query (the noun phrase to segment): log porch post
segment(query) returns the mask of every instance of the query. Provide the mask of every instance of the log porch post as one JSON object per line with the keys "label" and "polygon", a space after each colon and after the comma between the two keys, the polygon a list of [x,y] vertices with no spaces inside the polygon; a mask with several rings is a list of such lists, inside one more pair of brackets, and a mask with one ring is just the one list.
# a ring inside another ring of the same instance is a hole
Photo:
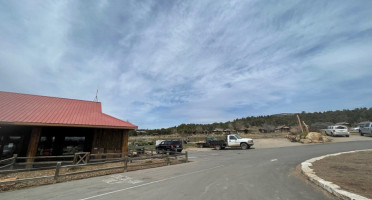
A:
{"label": "log porch post", "polygon": [[128,148],[128,147],[129,131],[127,130],[123,130],[122,133],[122,157],[123,157],[127,156]]}
{"label": "log porch post", "polygon": [[[35,157],[37,152],[37,149],[41,134],[41,127],[33,127],[32,130],[30,140],[28,147],[27,153],[27,157]],[[27,159],[27,163],[31,163],[35,160],[33,159]],[[27,168],[31,167],[31,165],[27,165]]]}

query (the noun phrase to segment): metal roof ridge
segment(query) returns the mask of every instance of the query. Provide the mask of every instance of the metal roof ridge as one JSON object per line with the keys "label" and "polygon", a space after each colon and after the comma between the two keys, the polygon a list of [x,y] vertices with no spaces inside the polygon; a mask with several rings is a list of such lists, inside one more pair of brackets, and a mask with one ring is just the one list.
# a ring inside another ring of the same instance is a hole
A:
{"label": "metal roof ridge", "polygon": [[49,96],[43,95],[29,94],[16,92],[0,91],[1,94],[1,92],[6,93],[8,93],[22,95],[32,96],[39,97],[51,98],[60,99],[68,100],[79,101],[94,103],[98,103],[100,104],[102,103],[98,101],[98,102],[91,100],[93,101],[87,100],[76,99],[70,98],[61,97]]}

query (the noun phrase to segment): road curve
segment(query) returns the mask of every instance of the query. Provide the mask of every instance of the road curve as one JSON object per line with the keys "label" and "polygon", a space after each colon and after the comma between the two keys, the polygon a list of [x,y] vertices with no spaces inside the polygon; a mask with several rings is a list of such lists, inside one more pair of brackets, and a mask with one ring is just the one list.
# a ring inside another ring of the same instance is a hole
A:
{"label": "road curve", "polygon": [[196,152],[189,152],[191,163],[110,175],[43,186],[8,192],[0,193],[0,199],[35,200],[57,199],[64,200],[135,199],[176,199],[180,200],[201,199],[249,199],[253,200],[272,199],[291,199],[295,200],[302,199],[329,199],[333,198],[294,175],[293,170],[302,162],[311,158],[327,154],[355,150],[366,149],[372,147],[372,141],[351,142],[309,145],[275,148],[240,150],[229,150]]}

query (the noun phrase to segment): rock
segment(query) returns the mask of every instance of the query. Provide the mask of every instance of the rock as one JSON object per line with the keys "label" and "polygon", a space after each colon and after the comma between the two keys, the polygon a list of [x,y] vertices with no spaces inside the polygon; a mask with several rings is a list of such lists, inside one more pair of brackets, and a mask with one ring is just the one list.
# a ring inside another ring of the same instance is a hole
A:
{"label": "rock", "polygon": [[327,138],[329,137],[323,136],[322,137],[322,141],[325,142],[331,142],[331,139]]}
{"label": "rock", "polygon": [[[286,136],[291,142],[299,142],[305,144],[313,143],[317,143],[330,142],[331,140],[325,136],[320,133],[316,132],[311,132],[307,134],[306,137],[303,135],[301,139],[301,135],[297,135],[289,134]],[[306,138],[302,138],[304,137]]]}
{"label": "rock", "polygon": [[307,144],[312,143],[312,140],[308,139],[301,139],[300,142],[304,144]]}
{"label": "rock", "polygon": [[297,142],[296,137],[296,135],[287,135],[286,137],[292,142]]}
{"label": "rock", "polygon": [[299,142],[301,138],[299,137],[301,136],[297,135],[290,134],[285,137],[292,142]]}
{"label": "rock", "polygon": [[307,134],[306,139],[309,139],[316,143],[323,140],[322,138],[322,134],[320,133],[315,132],[311,132]]}

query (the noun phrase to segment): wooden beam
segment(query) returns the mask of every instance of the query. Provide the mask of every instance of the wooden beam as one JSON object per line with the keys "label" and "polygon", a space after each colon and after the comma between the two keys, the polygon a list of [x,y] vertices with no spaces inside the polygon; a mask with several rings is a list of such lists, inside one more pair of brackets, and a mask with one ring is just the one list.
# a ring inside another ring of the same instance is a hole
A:
{"label": "wooden beam", "polygon": [[128,152],[128,148],[129,134],[129,130],[123,130],[122,135],[122,157],[125,157],[126,155],[127,154],[123,154],[126,153]]}
{"label": "wooden beam", "polygon": [[304,132],[301,122],[299,115],[297,115],[298,123],[301,130],[301,134],[302,133]]}
{"label": "wooden beam", "polygon": [[[92,146],[91,153],[94,154],[98,153],[97,141],[98,139],[98,131],[99,131],[98,129],[94,129],[94,133],[93,137]],[[95,150],[96,148],[96,152]]]}
{"label": "wooden beam", "polygon": [[305,128],[306,133],[309,133],[309,129],[307,124],[303,121],[302,121]]}
{"label": "wooden beam", "polygon": [[[32,130],[30,139],[27,152],[27,156],[25,157],[35,157],[37,152],[38,144],[40,139],[41,133],[41,127],[33,127]],[[27,159],[27,163],[31,163],[35,160],[33,159]],[[28,165],[27,168],[33,167]]]}

